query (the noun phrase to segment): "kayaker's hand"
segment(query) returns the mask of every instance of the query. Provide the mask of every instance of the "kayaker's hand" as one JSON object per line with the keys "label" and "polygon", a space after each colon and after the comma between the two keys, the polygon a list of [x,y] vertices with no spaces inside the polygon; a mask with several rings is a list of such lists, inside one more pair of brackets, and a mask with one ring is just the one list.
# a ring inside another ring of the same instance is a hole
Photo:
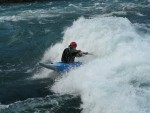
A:
{"label": "kayaker's hand", "polygon": [[83,52],[84,55],[87,55],[89,53],[87,52]]}

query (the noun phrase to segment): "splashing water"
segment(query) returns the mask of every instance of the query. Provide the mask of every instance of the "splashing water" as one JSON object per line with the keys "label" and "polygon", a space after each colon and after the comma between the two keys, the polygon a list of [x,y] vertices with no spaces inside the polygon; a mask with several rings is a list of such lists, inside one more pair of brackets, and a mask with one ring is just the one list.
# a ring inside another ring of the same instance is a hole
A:
{"label": "splashing water", "polygon": [[55,45],[48,50],[46,52],[42,60],[43,61],[48,60],[47,54],[56,55],[57,53],[57,57],[52,55],[52,58],[55,58],[54,61],[58,61],[60,59],[62,51],[72,41],[77,41],[78,45],[78,48],[87,51],[94,53],[95,56],[88,56],[77,60],[84,62],[84,65],[76,69],[71,71],[65,75],[54,84],[51,90],[62,95],[65,94],[80,95],[83,103],[81,106],[83,109],[82,113],[144,113],[148,113],[150,110],[149,106],[150,94],[149,86],[150,76],[150,60],[149,62],[150,56],[150,41],[148,38],[149,34],[142,35],[138,32],[134,26],[128,19],[120,17],[96,17],[89,19],[81,18],[74,22],[72,26],[67,29],[64,34],[63,41],[60,43]]}

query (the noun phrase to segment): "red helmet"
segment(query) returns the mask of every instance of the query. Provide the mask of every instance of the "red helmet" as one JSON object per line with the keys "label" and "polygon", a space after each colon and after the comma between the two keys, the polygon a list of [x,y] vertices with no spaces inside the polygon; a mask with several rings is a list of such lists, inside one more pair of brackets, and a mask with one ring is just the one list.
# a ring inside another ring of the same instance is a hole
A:
{"label": "red helmet", "polygon": [[76,42],[72,42],[71,41],[70,46],[77,47],[77,43]]}

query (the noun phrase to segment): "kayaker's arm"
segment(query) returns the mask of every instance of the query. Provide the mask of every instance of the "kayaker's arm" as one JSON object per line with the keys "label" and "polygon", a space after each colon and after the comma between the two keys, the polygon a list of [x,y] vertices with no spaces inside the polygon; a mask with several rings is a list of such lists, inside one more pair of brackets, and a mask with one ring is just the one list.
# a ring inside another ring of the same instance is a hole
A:
{"label": "kayaker's arm", "polygon": [[84,52],[80,50],[76,50],[71,54],[73,54],[77,57],[81,57],[87,55],[93,55],[93,54],[88,52]]}
{"label": "kayaker's arm", "polygon": [[87,52],[82,52],[82,54],[86,55],[90,54]]}
{"label": "kayaker's arm", "polygon": [[88,52],[84,52],[80,51],[76,56],[77,57],[81,57],[88,54]]}

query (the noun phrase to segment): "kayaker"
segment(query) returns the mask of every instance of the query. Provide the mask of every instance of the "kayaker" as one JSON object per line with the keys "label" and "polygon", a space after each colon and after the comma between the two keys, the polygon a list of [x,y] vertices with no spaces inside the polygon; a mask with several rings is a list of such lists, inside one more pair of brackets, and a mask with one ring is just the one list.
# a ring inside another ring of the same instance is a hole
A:
{"label": "kayaker", "polygon": [[77,44],[76,42],[71,42],[69,46],[67,47],[69,48],[65,48],[62,55],[61,61],[65,63],[70,63],[74,62],[75,58],[76,57],[80,57],[84,55],[87,55],[89,53],[87,52],[83,52],[80,50],[76,50]]}

